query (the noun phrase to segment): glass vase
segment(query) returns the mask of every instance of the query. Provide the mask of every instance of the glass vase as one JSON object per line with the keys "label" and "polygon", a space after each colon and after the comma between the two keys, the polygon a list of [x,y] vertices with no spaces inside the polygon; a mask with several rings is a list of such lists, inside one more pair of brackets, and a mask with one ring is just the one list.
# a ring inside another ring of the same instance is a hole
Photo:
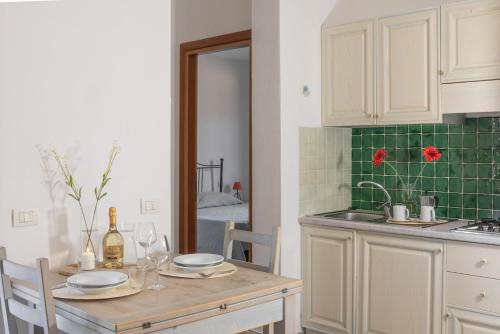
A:
{"label": "glass vase", "polygon": [[405,204],[410,213],[410,217],[415,217],[417,214],[417,193],[415,189],[415,185],[411,183],[405,183],[404,185],[403,183],[402,196],[402,200],[403,204]]}
{"label": "glass vase", "polygon": [[84,208],[85,217],[83,213],[80,213],[80,238],[81,246],[80,248],[81,254],[92,252],[95,258],[95,262],[97,263],[99,258],[99,240],[97,218],[97,212],[94,218],[94,223],[92,226],[92,218],[94,214],[94,208]]}

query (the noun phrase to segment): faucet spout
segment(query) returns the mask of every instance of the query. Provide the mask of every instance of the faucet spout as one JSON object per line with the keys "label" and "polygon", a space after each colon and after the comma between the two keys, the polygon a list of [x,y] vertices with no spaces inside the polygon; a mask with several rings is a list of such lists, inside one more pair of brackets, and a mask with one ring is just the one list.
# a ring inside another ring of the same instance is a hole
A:
{"label": "faucet spout", "polygon": [[372,185],[382,190],[386,198],[386,201],[382,205],[377,208],[379,208],[383,207],[384,208],[384,212],[387,218],[391,218],[392,217],[391,210],[392,204],[392,200],[390,195],[386,189],[380,184],[375,182],[369,181],[359,181],[357,184],[358,187],[362,187],[364,185]]}

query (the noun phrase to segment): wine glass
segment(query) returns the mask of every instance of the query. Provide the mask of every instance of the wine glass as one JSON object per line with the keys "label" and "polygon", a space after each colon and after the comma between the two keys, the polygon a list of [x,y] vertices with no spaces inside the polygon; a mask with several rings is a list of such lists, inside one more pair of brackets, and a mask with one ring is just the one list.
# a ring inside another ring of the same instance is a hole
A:
{"label": "wine glass", "polygon": [[156,269],[155,271],[156,275],[155,283],[147,288],[153,290],[160,290],[166,287],[164,285],[159,283],[159,269],[161,265],[169,259],[170,254],[170,249],[168,241],[166,235],[159,235],[153,243],[152,239],[146,249],[146,258],[155,265]]}
{"label": "wine glass", "polygon": [[144,252],[146,253],[147,248],[149,244],[156,242],[157,238],[157,235],[154,223],[150,222],[144,222],[139,224],[136,230],[136,239],[140,246],[144,248]]}

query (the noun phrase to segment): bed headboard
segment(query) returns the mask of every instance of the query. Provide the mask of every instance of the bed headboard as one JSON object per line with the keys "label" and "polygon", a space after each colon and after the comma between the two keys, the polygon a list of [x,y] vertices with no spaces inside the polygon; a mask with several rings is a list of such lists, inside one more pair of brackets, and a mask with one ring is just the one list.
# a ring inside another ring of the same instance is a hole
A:
{"label": "bed headboard", "polygon": [[[204,188],[204,177],[205,173],[210,173],[214,170],[219,169],[219,192],[223,192],[223,168],[224,160],[222,157],[220,160],[220,164],[202,164],[197,161],[197,191],[202,192]],[[211,189],[215,188],[213,185],[214,180],[212,176],[210,179],[211,183]]]}

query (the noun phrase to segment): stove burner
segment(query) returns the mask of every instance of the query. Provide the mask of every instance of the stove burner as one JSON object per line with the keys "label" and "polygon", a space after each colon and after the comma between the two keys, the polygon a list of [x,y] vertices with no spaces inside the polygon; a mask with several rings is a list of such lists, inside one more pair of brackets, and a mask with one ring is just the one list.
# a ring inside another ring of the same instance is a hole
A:
{"label": "stove burner", "polygon": [[494,219],[488,218],[486,219],[476,220],[468,222],[467,226],[457,228],[451,231],[460,232],[488,234],[500,234],[500,219]]}

